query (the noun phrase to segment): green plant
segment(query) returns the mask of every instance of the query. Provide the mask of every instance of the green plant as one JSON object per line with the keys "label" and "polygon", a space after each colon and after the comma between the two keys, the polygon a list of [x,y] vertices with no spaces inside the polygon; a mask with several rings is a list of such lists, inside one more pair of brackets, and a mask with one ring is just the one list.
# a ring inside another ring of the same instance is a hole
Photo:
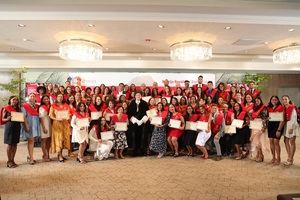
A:
{"label": "green plant", "polygon": [[264,89],[264,85],[262,83],[270,79],[270,75],[266,74],[254,74],[246,73],[243,77],[242,81],[244,81],[242,82],[248,84],[252,81],[254,81],[256,88],[258,88],[260,90]]}
{"label": "green plant", "polygon": [[[7,91],[13,95],[18,96],[20,100],[22,96],[22,89],[23,85],[25,82],[24,74],[28,73],[27,72],[27,68],[25,67],[20,68],[11,70],[10,71],[10,75],[11,77],[10,82],[6,83],[0,83],[0,89],[3,90]],[[4,96],[3,100],[7,100]]]}

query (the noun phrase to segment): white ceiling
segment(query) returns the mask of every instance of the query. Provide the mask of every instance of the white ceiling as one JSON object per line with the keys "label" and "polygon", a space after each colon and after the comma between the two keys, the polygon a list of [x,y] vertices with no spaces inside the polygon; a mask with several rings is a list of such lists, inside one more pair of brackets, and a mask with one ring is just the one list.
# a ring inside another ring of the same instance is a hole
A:
{"label": "white ceiling", "polygon": [[[105,53],[110,55],[115,54],[160,54],[169,53],[169,46],[173,43],[190,39],[207,41],[213,43],[213,53],[221,55],[271,55],[273,49],[293,43],[300,43],[300,1],[276,0],[188,0],[184,1],[180,0],[112,0],[108,1],[88,0],[51,0],[0,0],[0,53],[7,55],[18,53],[31,53],[35,56],[39,53],[48,53],[57,52],[59,42],[69,36],[87,37],[100,43],[106,48]],[[244,45],[234,45],[240,40],[252,40],[250,41],[242,41],[250,44]],[[17,24],[26,24],[25,28],[19,28]],[[224,30],[225,26],[231,26],[232,30]],[[160,24],[165,25],[164,29],[157,28]],[[88,24],[94,24],[96,27],[88,27]],[[24,37],[30,41],[23,42]],[[152,39],[147,43],[145,39]],[[293,32],[287,31],[294,28]]]}

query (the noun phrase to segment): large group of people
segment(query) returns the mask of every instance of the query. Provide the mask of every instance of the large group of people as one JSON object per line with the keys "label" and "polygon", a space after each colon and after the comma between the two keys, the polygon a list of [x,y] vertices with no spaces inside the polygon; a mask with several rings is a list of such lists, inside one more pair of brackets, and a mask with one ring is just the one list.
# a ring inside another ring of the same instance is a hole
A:
{"label": "large group of people", "polygon": [[[201,159],[207,159],[211,157],[218,162],[225,156],[229,156],[238,160],[246,158],[251,156],[256,162],[264,162],[265,147],[270,146],[272,157],[271,163],[278,166],[281,162],[281,150],[279,141],[283,135],[287,156],[286,160],[283,164],[287,166],[292,165],[296,148],[295,142],[299,127],[297,120],[297,108],[286,94],[282,97],[272,96],[267,104],[263,103],[261,96],[261,91],[255,88],[255,83],[251,82],[247,84],[231,83],[219,83],[215,88],[211,80],[204,84],[201,74],[196,85],[190,85],[190,81],[186,80],[183,87],[170,87],[168,80],[163,80],[164,86],[159,88],[155,81],[152,86],[130,84],[128,85],[121,83],[117,86],[107,86],[103,85],[91,87],[72,86],[68,80],[64,86],[50,83],[39,85],[36,93],[29,93],[26,102],[20,105],[20,100],[15,96],[10,97],[7,105],[1,111],[1,122],[4,126],[4,142],[7,146],[7,167],[14,168],[18,166],[15,162],[15,156],[20,137],[26,138],[28,145],[28,153],[27,162],[33,166],[36,162],[34,155],[34,144],[37,138],[41,138],[42,160],[46,162],[54,160],[52,154],[56,154],[58,162],[64,163],[71,155],[75,155],[74,144],[78,144],[78,152],[76,160],[83,164],[87,162],[86,155],[88,150],[93,153],[94,159],[102,160],[112,157],[116,159],[123,159],[127,156],[138,156],[157,155],[158,159],[166,155],[176,157],[184,155],[191,156],[200,155]],[[268,146],[264,141],[264,135],[268,135],[269,141]],[[68,155],[63,154],[64,149],[68,150]]]}

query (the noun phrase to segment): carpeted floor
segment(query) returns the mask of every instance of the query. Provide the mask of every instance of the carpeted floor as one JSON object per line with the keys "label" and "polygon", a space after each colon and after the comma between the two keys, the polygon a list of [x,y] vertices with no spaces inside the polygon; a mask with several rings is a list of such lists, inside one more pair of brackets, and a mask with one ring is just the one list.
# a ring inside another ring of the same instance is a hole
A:
{"label": "carpeted floor", "polygon": [[[20,143],[17,153],[16,161],[20,166],[14,169],[6,168],[6,148],[2,141],[0,147],[0,190],[1,200],[12,199],[29,199],[33,200],[60,199],[64,200],[71,199],[87,200],[92,199],[182,199],[208,200],[211,199],[227,200],[232,199],[232,200],[275,199],[279,193],[287,193],[300,192],[300,141],[299,138],[297,142],[298,150],[295,157],[295,165],[290,167],[268,165],[271,156],[267,156],[264,163],[259,163],[249,160],[244,160],[238,161],[227,158],[217,162],[213,160],[202,160],[198,157],[180,157],[178,158],[166,157],[159,159],[152,157],[128,158],[121,160],[92,161],[84,165],[75,162],[74,158],[68,160],[64,163],[56,162],[57,158],[53,158],[54,162],[44,163],[38,158],[41,158],[41,148],[35,148],[35,153],[38,163],[33,166],[26,164],[26,158],[27,154],[26,143]],[[0,140],[3,141],[3,129],[0,129]],[[284,147],[282,158],[286,158]]]}

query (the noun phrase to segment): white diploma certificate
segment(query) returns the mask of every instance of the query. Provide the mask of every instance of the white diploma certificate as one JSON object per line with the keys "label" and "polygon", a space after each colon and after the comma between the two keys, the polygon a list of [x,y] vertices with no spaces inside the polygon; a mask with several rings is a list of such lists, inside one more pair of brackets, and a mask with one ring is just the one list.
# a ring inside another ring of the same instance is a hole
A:
{"label": "white diploma certificate", "polygon": [[231,125],[237,128],[242,128],[244,121],[242,120],[237,119],[233,119],[232,124]]}
{"label": "white diploma certificate", "polygon": [[105,131],[107,132],[102,132],[100,133],[101,137],[101,140],[105,141],[109,140],[113,140],[114,138],[114,132],[112,131]]}
{"label": "white diploma certificate", "polygon": [[88,127],[89,125],[89,119],[88,118],[84,118],[80,119],[77,118],[76,123],[77,126],[80,127]]}
{"label": "white diploma certificate", "polygon": [[270,118],[269,121],[284,121],[283,112],[270,112],[269,115]]}
{"label": "white diploma certificate", "polygon": [[162,125],[162,118],[163,117],[155,116],[151,118],[151,124],[156,125]]}
{"label": "white diploma certificate", "polygon": [[67,110],[57,110],[56,113],[56,118],[59,120],[68,120],[70,116],[69,115],[69,111]]}
{"label": "white diploma certificate", "polygon": [[101,116],[102,118],[102,112],[91,112],[91,120],[98,120]]}
{"label": "white diploma certificate", "polygon": [[150,118],[151,118],[157,115],[157,113],[156,109],[151,109],[147,111],[146,112],[147,116]]}
{"label": "white diploma certificate", "polygon": [[179,120],[170,119],[170,127],[173,128],[179,129],[181,125],[181,121]]}
{"label": "white diploma certificate", "polygon": [[185,130],[188,130],[197,131],[197,122],[187,121],[186,120]]}
{"label": "white diploma certificate", "polygon": [[206,122],[198,121],[197,124],[197,129],[200,130],[208,130],[208,122]]}
{"label": "white diploma certificate", "polygon": [[146,101],[148,103],[151,97],[152,96],[144,96],[146,97],[142,97],[142,100]]}
{"label": "white diploma certificate", "polygon": [[115,126],[116,124],[115,131],[127,131],[128,127],[127,129],[127,123],[125,122],[116,122]]}
{"label": "white diploma certificate", "polygon": [[166,101],[167,99],[168,104],[170,104],[171,98],[172,97],[165,97]]}
{"label": "white diploma certificate", "polygon": [[236,132],[236,127],[231,125],[226,125],[225,128],[224,132],[227,134],[235,134]]}
{"label": "white diploma certificate", "polygon": [[11,112],[11,121],[18,122],[24,122],[24,114],[21,112]]}
{"label": "white diploma certificate", "polygon": [[252,120],[251,119],[249,128],[252,129],[257,130],[261,130],[263,127],[262,120]]}

